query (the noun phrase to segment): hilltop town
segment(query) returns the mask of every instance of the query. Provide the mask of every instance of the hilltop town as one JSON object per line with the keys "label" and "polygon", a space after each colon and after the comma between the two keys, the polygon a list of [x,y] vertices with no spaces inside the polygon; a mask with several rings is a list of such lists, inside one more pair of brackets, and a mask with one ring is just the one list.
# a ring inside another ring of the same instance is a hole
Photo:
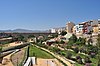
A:
{"label": "hilltop town", "polygon": [[67,22],[66,27],[56,28],[51,29],[49,33],[48,32],[46,33],[9,33],[4,32],[0,33],[0,66],[97,66],[97,65],[99,66],[100,56],[99,52],[100,44],[100,37],[99,33],[100,21],[99,19],[97,20],[93,20],[82,22],[76,25],[72,22]]}
{"label": "hilltop town", "polygon": [[[67,33],[65,37],[68,36],[68,37],[72,35],[73,34],[77,36],[79,39],[79,37],[86,38],[87,42],[90,38],[91,39],[93,43],[90,44],[95,45],[96,45],[96,41],[97,43],[96,39],[98,36],[99,33],[100,35],[100,19],[96,19],[98,20],[91,20],[82,22],[78,22],[80,23],[75,25],[72,21],[71,23],[70,21],[66,23],[66,27],[55,28],[51,29],[51,33],[56,33],[60,34],[61,32],[66,31]],[[67,34],[68,34],[68,35],[67,36]],[[68,38],[67,37],[67,39],[68,39]]]}

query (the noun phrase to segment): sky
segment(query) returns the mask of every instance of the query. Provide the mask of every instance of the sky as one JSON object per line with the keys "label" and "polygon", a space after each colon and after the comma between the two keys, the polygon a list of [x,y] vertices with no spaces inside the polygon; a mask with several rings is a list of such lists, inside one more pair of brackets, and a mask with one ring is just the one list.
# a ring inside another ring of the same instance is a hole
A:
{"label": "sky", "polygon": [[0,0],[0,30],[17,29],[21,28],[22,29],[39,30],[45,30],[57,27],[65,27],[67,22],[70,21],[75,22],[73,23],[77,24],[81,22],[95,19],[100,19],[100,0]]}

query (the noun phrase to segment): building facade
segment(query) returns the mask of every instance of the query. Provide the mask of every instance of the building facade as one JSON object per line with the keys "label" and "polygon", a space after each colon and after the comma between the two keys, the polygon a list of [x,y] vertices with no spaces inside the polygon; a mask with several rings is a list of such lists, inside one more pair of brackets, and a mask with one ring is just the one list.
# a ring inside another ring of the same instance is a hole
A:
{"label": "building facade", "polygon": [[67,22],[66,27],[66,32],[69,33],[73,33],[73,27],[76,25],[72,22]]}
{"label": "building facade", "polygon": [[61,32],[66,30],[66,27],[60,27],[58,28],[53,28],[51,29],[51,33],[56,33],[60,34]]}
{"label": "building facade", "polygon": [[73,33],[76,34],[83,34],[83,25],[75,25],[73,28]]}
{"label": "building facade", "polygon": [[93,33],[100,33],[100,20],[99,19],[97,20],[92,20],[92,21]]}

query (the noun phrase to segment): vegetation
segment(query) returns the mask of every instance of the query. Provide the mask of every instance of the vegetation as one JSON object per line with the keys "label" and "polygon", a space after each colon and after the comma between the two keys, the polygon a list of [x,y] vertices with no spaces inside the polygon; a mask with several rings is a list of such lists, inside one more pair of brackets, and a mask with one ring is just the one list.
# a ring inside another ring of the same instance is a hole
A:
{"label": "vegetation", "polygon": [[69,44],[71,41],[72,44],[76,42],[77,41],[77,37],[73,34],[72,35],[69,39]]}
{"label": "vegetation", "polygon": [[98,66],[100,66],[100,35],[99,33],[98,37],[97,41],[98,40],[97,44],[98,52]]}
{"label": "vegetation", "polygon": [[18,41],[23,41],[24,40],[24,36],[22,35],[18,35],[17,39],[18,37]]}
{"label": "vegetation", "polygon": [[30,46],[29,52],[29,56],[35,56],[39,58],[49,59],[53,58],[53,56],[46,52],[34,46]]}
{"label": "vegetation", "polygon": [[67,32],[65,31],[63,31],[59,34],[63,36],[67,34]]}
{"label": "vegetation", "polygon": [[0,46],[0,55],[1,57],[2,46]]}
{"label": "vegetation", "polygon": [[51,38],[59,37],[58,36],[58,34],[54,34],[50,35],[53,36]]}
{"label": "vegetation", "polygon": [[27,46],[31,44],[27,43],[26,44],[22,44],[17,46],[13,46],[3,50],[1,51],[4,52],[12,50],[19,49]]}
{"label": "vegetation", "polygon": [[66,43],[62,40],[58,43],[62,44]]}
{"label": "vegetation", "polygon": [[[100,35],[98,36],[98,43],[97,43],[97,46],[93,46],[91,44],[92,43],[92,40],[90,39],[88,40],[88,45],[86,45],[86,41],[85,38],[81,38],[80,36],[78,39],[75,35],[72,35],[72,37],[69,38],[69,41],[68,44],[66,46],[67,49],[70,49],[73,50],[74,54],[71,55],[77,57],[73,59],[73,57],[70,58],[72,60],[78,62],[76,63],[76,66],[80,66],[84,64],[85,66],[91,66],[92,64],[93,66],[97,66],[98,65],[99,66],[100,63],[100,57],[99,56],[100,56],[99,52],[100,53],[99,49],[100,50]],[[80,53],[84,53],[85,55],[82,54]],[[98,64],[97,64],[97,61],[98,61]],[[82,60],[82,59],[84,59]],[[83,61],[83,60],[85,60]],[[80,65],[80,64],[82,64]],[[70,52],[71,53],[71,52]],[[76,59],[76,60],[75,60]]]}
{"label": "vegetation", "polygon": [[34,38],[36,36],[32,35],[29,35],[28,38]]}

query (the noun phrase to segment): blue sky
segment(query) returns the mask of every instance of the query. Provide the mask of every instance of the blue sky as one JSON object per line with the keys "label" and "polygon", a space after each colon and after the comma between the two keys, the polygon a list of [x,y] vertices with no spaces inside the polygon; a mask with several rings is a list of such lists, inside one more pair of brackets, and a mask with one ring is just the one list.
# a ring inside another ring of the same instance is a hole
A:
{"label": "blue sky", "polygon": [[77,23],[93,19],[100,19],[100,0],[0,0],[0,30],[15,29],[20,28],[24,29],[39,30],[43,30],[52,28],[57,27],[61,27],[65,26],[67,21],[71,21],[77,24]]}

